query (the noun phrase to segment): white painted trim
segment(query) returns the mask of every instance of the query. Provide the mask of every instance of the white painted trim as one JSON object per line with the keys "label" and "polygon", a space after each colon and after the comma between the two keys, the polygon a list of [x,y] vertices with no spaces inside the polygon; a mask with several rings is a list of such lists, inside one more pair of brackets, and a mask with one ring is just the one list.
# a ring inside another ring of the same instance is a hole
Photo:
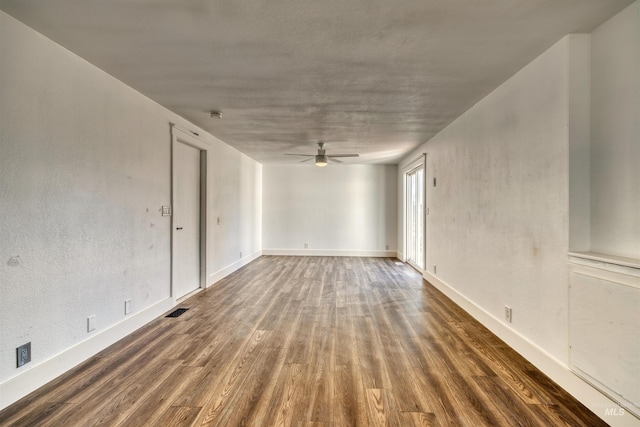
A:
{"label": "white painted trim", "polygon": [[346,256],[357,257],[385,257],[395,258],[397,253],[396,251],[390,250],[375,250],[371,251],[353,250],[326,250],[296,249],[263,249],[263,255],[297,256],[341,256],[348,257]]}
{"label": "white painted trim", "polygon": [[235,262],[213,273],[209,277],[209,283],[208,287],[211,286],[229,275],[239,269],[253,261],[261,256],[263,251],[260,250],[246,256]]}
{"label": "white painted trim", "polygon": [[[187,131],[172,123],[170,128],[171,134],[171,200],[172,212],[175,208],[175,196],[176,180],[174,160],[176,147],[179,142],[193,147],[201,151],[201,175],[200,184],[201,188],[200,209],[200,289],[205,289],[207,286],[207,279],[209,276],[208,267],[207,242],[208,230],[207,219],[209,191],[208,186],[208,150],[211,144],[200,138],[198,134]],[[178,299],[175,294],[174,288],[175,278],[174,257],[175,228],[176,224],[172,213],[171,220],[171,283],[170,287],[174,305],[177,303]],[[183,295],[179,300],[184,300]]]}
{"label": "white painted trim", "polygon": [[[640,421],[614,401],[592,386],[570,370],[568,366],[557,359],[526,337],[522,335],[469,299],[451,286],[425,270],[423,277],[425,279],[501,339],[565,390],[611,426],[640,427]],[[614,413],[607,415],[606,412],[615,408]]]}
{"label": "white painted trim", "polygon": [[419,166],[424,165],[426,166],[426,152],[425,152],[423,153],[422,153],[418,156],[412,161],[403,166],[401,170],[403,175],[407,175],[406,174],[414,169],[417,169]]}
{"label": "white painted trim", "polygon": [[193,131],[187,129],[181,126],[174,123],[170,123],[171,128],[179,131],[183,134],[177,137],[183,140],[191,141],[190,144],[202,149],[202,145],[209,146],[212,144],[200,136],[200,133]]}
{"label": "white painted trim", "polygon": [[637,259],[612,255],[589,252],[569,252],[569,262],[571,263],[580,264],[602,269],[608,269],[612,271],[619,271],[633,276],[640,277],[640,259]]}
{"label": "white painted trim", "polygon": [[404,259],[404,255],[403,253],[398,251],[397,253],[396,251],[396,259],[397,257],[400,261],[405,262],[406,260]]}
{"label": "white painted trim", "polygon": [[167,298],[144,310],[128,316],[121,321],[60,353],[31,367],[18,375],[0,383],[0,409],[4,408],[13,403],[88,359],[104,349],[160,316],[173,307],[173,302],[171,298]]}
{"label": "white painted trim", "polygon": [[[408,244],[407,233],[408,217],[409,213],[407,209],[407,175],[411,172],[421,167],[423,168],[423,216],[422,220],[423,224],[423,268],[427,268],[427,218],[428,207],[427,203],[428,199],[427,170],[427,157],[428,153],[424,152],[414,160],[407,164],[402,169],[401,179],[402,181],[402,199],[400,208],[402,221],[403,243],[402,247],[404,251],[403,256],[408,253]],[[423,271],[417,266],[411,263],[412,267],[421,272]],[[408,259],[404,258],[399,258],[404,262],[408,263]]]}

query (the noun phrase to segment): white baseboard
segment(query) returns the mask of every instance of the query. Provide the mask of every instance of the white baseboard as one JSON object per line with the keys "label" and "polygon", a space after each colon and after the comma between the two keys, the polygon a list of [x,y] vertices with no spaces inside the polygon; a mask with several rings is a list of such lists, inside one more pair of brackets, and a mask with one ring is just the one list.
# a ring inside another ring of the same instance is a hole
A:
{"label": "white baseboard", "polygon": [[18,375],[0,383],[0,410],[6,407],[69,370],[158,317],[173,307],[172,298],[167,298],[142,311],[135,313],[110,327],[71,347],[59,354],[41,362],[24,371]]}
{"label": "white baseboard", "polygon": [[565,390],[611,426],[640,427],[640,420],[628,412],[617,403],[612,400],[572,372],[567,365],[558,360],[536,344],[514,330],[449,285],[427,271],[422,276],[430,283],[491,331]]}
{"label": "white baseboard", "polygon": [[400,259],[399,260],[404,262],[405,261],[404,256],[404,254],[403,253],[398,251],[397,253],[396,251],[396,258]]}
{"label": "white baseboard", "polygon": [[237,270],[248,264],[259,257],[263,254],[263,250],[259,250],[246,256],[231,264],[221,269],[216,272],[209,275],[209,279],[207,287],[212,285],[216,283]]}
{"label": "white baseboard", "polygon": [[349,250],[329,250],[293,249],[263,249],[263,255],[295,256],[341,256],[348,257],[346,256],[359,257],[396,257],[396,251],[388,250],[375,250],[371,251]]}

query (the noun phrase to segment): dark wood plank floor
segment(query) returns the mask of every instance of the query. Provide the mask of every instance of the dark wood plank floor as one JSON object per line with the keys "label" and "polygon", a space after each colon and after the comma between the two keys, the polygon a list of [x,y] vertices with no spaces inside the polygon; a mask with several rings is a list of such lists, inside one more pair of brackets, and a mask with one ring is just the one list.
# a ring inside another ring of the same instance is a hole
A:
{"label": "dark wood plank floor", "polygon": [[178,318],[161,317],[0,413],[0,426],[237,426],[414,426],[592,426],[607,425],[425,281],[407,265],[396,265],[393,259],[264,256],[208,289],[183,302],[190,310]]}

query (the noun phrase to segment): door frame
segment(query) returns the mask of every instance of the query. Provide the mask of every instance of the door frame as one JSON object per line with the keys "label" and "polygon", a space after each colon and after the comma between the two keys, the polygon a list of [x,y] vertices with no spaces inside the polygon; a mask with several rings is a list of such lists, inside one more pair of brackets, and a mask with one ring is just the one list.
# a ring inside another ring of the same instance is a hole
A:
{"label": "door frame", "polygon": [[[207,279],[209,276],[207,268],[207,190],[208,163],[207,160],[208,155],[209,143],[199,138],[199,135],[191,131],[185,130],[172,123],[170,124],[171,136],[171,204],[172,208],[171,225],[171,269],[170,292],[174,305],[179,301],[176,297],[175,286],[176,281],[174,263],[177,258],[175,255],[175,220],[173,214],[173,210],[176,199],[175,189],[177,188],[174,161],[177,144],[185,144],[200,150],[200,222],[199,227],[200,243],[199,254],[200,274],[199,287],[193,292],[197,292],[207,287]],[[181,299],[194,293],[192,292],[180,298]]]}
{"label": "door frame", "polygon": [[[402,205],[404,227],[403,228],[403,262],[406,262],[421,273],[427,270],[426,264],[427,256],[427,223],[426,216],[428,215],[427,198],[427,153],[423,153],[417,158],[405,166],[402,170],[403,184],[402,183],[403,193],[403,207]],[[408,229],[408,217],[409,213],[407,208],[408,202],[408,191],[407,180],[408,174],[414,171],[419,167],[423,167],[423,204],[422,225],[422,240],[423,256],[422,262],[423,266],[421,270],[413,263],[408,263],[408,241],[407,237]]]}

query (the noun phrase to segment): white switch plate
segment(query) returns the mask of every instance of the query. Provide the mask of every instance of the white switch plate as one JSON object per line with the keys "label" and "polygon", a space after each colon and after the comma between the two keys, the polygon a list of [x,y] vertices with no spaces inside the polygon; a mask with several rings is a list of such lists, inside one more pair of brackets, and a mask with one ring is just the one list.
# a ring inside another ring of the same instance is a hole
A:
{"label": "white switch plate", "polygon": [[94,331],[96,328],[96,316],[94,315],[87,317],[87,331],[90,332]]}
{"label": "white switch plate", "polygon": [[125,300],[125,315],[127,315],[131,313],[132,307],[132,301],[130,298],[129,300]]}
{"label": "white switch plate", "polygon": [[508,323],[512,323],[512,308],[508,306],[505,306],[505,319]]}

